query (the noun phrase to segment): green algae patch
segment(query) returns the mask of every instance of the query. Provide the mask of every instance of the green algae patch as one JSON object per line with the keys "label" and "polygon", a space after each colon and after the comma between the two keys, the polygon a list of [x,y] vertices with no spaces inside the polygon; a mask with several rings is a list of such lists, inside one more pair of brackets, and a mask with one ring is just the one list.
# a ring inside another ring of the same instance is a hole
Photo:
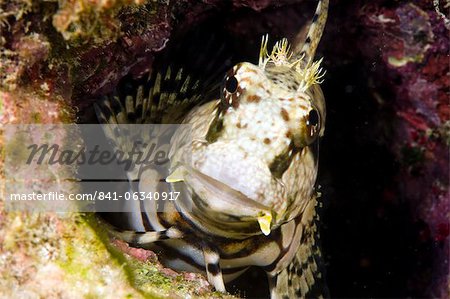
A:
{"label": "green algae patch", "polygon": [[197,273],[177,272],[165,267],[159,262],[156,254],[149,250],[131,247],[126,243],[122,241],[110,238],[106,225],[93,214],[90,214],[85,217],[86,221],[93,229],[97,235],[99,240],[101,240],[117,263],[121,265],[123,270],[133,287],[137,290],[146,298],[231,298],[238,298],[231,295],[218,292],[212,292],[212,288],[203,275]]}
{"label": "green algae patch", "polygon": [[27,161],[28,155],[29,157],[29,153],[28,149],[23,146],[26,142],[27,141],[26,134],[22,134],[18,133],[9,140],[8,141],[0,150],[2,152],[2,156],[1,156],[3,159],[8,156],[11,161]]}
{"label": "green algae patch", "polygon": [[152,262],[139,262],[128,256],[128,264],[134,285],[138,289],[148,296],[156,298],[162,298],[173,297],[174,293],[174,281],[168,277],[164,276]]}
{"label": "green algae patch", "polygon": [[21,298],[25,297],[54,298],[143,298],[142,294],[131,285],[122,266],[110,253],[91,227],[86,222],[81,213],[41,213],[7,212],[3,209],[3,202],[0,200],[0,298]]}
{"label": "green algae patch", "polygon": [[[96,281],[99,285],[95,286],[96,289],[100,286],[107,287],[108,281],[112,279],[118,283],[128,282],[125,273],[122,273],[121,265],[112,257],[101,240],[97,236],[91,227],[85,222],[83,218],[79,218],[76,223],[69,226],[68,228],[72,234],[69,233],[63,240],[61,245],[62,253],[60,257],[57,261],[58,266],[67,273],[65,280],[69,282],[74,282],[87,281],[91,282]],[[92,290],[85,290],[83,294],[91,296],[100,295],[96,293],[97,290],[91,289]],[[116,274],[114,268],[118,268],[121,270]]]}
{"label": "green algae patch", "polygon": [[122,265],[125,272],[128,276],[130,283],[146,298],[237,298],[230,295],[217,292],[211,292],[212,288],[203,275],[192,273],[176,272],[163,266],[158,260],[156,254],[151,251],[143,249],[131,247],[124,242],[117,240],[111,240],[108,235],[104,226],[94,218],[90,218],[89,222],[95,229],[100,238],[104,241],[108,249],[121,266]]}
{"label": "green algae patch", "polygon": [[218,292],[212,292],[210,286],[205,277],[199,274],[189,273],[178,273],[170,269],[165,268],[156,261],[152,260],[146,261],[141,261],[131,256],[126,255],[127,263],[135,287],[151,298],[210,298],[237,298],[231,295]]}

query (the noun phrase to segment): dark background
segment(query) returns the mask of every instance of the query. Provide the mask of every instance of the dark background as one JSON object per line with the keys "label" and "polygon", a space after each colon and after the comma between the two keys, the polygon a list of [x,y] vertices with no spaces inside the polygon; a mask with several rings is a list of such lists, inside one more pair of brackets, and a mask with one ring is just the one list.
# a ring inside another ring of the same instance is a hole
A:
{"label": "dark background", "polygon": [[[445,246],[430,237],[429,225],[414,214],[414,205],[398,186],[406,163],[414,163],[415,155],[402,157],[394,153],[392,145],[401,141],[396,134],[395,90],[390,86],[372,82],[383,76],[382,53],[365,53],[361,43],[369,42],[368,32],[358,21],[362,6],[341,1],[332,3],[327,27],[317,57],[324,57],[324,64],[327,74],[322,85],[327,104],[327,116],[326,133],[321,143],[319,184],[322,188],[324,205],[321,232],[324,257],[327,265],[327,278],[331,296],[335,298],[382,298],[431,297],[430,288],[433,283],[433,272],[436,261],[435,250]],[[224,39],[232,54],[229,65],[240,60],[256,62],[261,35],[269,31],[272,42],[284,37],[293,37],[306,18],[312,15],[315,2],[269,9],[258,12],[248,9],[235,9],[223,7],[219,10],[210,9],[201,22],[194,22],[196,30],[204,34],[203,41],[212,35],[218,39]],[[229,286],[240,294],[251,297],[265,296],[268,292],[264,272],[255,269]],[[398,3],[386,1],[378,5],[393,7]],[[181,30],[180,36],[190,36],[185,30]],[[380,103],[380,97],[387,101]],[[185,22],[193,22],[188,17]]]}

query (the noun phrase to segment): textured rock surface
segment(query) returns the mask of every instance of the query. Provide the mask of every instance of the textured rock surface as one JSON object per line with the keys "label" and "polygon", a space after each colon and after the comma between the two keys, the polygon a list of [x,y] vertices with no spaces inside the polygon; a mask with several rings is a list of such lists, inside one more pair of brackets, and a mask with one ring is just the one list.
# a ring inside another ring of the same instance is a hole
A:
{"label": "textured rock surface", "polygon": [[[329,218],[323,240],[331,250],[329,276],[337,278],[338,283],[352,285],[353,293],[335,285],[339,297],[355,296],[430,297],[447,298],[449,294],[449,230],[450,208],[449,183],[449,58],[449,34],[448,19],[438,14],[431,1],[384,1],[358,2],[346,5],[341,1],[336,1],[330,12],[331,23],[327,32],[333,46],[322,45],[329,64],[326,90],[329,115],[328,130],[323,147],[322,165],[329,163],[329,174],[325,168],[323,184],[327,195],[327,182],[331,202],[324,218]],[[448,16],[450,7],[448,1],[440,1],[439,10]],[[346,264],[349,278],[338,279],[340,271]],[[333,153],[327,153],[326,146],[333,146]],[[334,247],[339,241],[348,245]]]}
{"label": "textured rock surface", "polygon": [[368,17],[367,30],[374,32],[370,27],[375,26],[381,15],[385,16],[391,27],[376,31],[369,43],[376,44],[383,44],[383,38],[389,35],[391,42],[386,44],[381,61],[388,75],[379,74],[380,83],[390,87],[395,97],[393,102],[389,103],[395,112],[393,138],[398,141],[390,145],[393,153],[402,164],[396,179],[398,186],[397,191],[402,200],[409,201],[412,213],[416,219],[426,223],[428,236],[435,244],[434,252],[438,258],[434,261],[435,271],[430,295],[444,298],[449,295],[448,288],[449,250],[449,221],[450,217],[449,170],[450,121],[449,94],[450,79],[449,66],[449,51],[450,45],[449,32],[441,18],[427,5],[405,3],[387,11],[373,11]]}
{"label": "textured rock surface", "polygon": [[33,298],[37,297],[54,298],[106,297],[111,298],[123,298],[129,296],[136,298],[143,297],[137,290],[133,288],[119,260],[113,259],[109,252],[93,230],[82,218],[76,215],[57,216],[52,214],[24,213],[13,212],[7,213],[3,211],[3,206],[1,202],[0,222],[1,242],[0,253],[0,297],[5,298]]}
{"label": "textured rock surface", "polygon": [[[449,297],[449,204],[449,50],[448,1],[440,1],[439,14],[431,1],[336,1],[331,1],[329,23],[319,50],[328,72],[324,85],[329,115],[321,156],[321,179],[325,201],[324,230],[323,237],[331,294],[338,297]],[[95,97],[112,91],[124,75],[138,77],[151,69],[156,53],[163,50],[175,32],[196,26],[205,20],[217,18],[225,30],[239,42],[238,50],[253,58],[261,35],[267,32],[278,38],[284,36],[292,38],[297,34],[302,19],[310,14],[299,1],[246,0],[170,1],[52,1],[0,0],[0,123],[64,123],[94,121],[89,109]],[[34,216],[1,212],[0,216],[1,242],[0,248],[2,277],[0,294],[21,295],[28,291],[45,296],[74,295],[81,290],[94,296],[114,296],[118,284],[123,295],[142,296],[133,286],[139,285],[144,292],[153,293],[152,282],[159,290],[183,279],[193,280],[193,289],[201,293],[209,288],[194,274],[179,275],[150,262],[154,258],[149,252],[127,248],[125,244],[115,244],[133,257],[129,262],[142,261],[133,269],[143,275],[137,284],[130,283],[119,262],[98,240],[90,227],[76,216],[61,217],[53,215]],[[60,259],[71,256],[64,249],[71,241],[87,250],[97,251],[103,262],[88,264],[89,259],[101,262],[95,255],[87,255],[70,269],[61,266]],[[54,277],[68,276],[63,283],[50,283],[37,279],[29,280],[32,275]],[[34,229],[48,223],[48,230],[36,239]],[[89,278],[105,271],[107,275],[103,281]],[[81,280],[79,286],[71,285],[71,276]],[[34,246],[46,255],[35,255]],[[160,295],[180,296],[166,291]]]}

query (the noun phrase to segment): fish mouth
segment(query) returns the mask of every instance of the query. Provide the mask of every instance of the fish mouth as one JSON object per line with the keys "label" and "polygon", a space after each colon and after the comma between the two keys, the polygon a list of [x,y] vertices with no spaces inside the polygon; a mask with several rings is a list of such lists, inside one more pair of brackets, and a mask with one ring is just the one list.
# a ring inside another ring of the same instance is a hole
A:
{"label": "fish mouth", "polygon": [[183,210],[190,209],[188,215],[211,229],[213,229],[220,234],[231,235],[240,235],[244,237],[260,234],[269,235],[271,230],[273,216],[273,212],[271,208],[250,198],[239,191],[220,181],[205,174],[198,170],[186,165],[179,165],[165,180],[173,185],[183,183],[181,187],[185,194],[181,203]]}

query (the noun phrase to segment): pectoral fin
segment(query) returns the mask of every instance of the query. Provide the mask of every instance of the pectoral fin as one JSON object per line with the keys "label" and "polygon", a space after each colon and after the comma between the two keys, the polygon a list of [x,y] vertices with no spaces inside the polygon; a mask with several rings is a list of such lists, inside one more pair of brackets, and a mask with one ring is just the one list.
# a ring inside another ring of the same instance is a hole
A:
{"label": "pectoral fin", "polygon": [[300,222],[297,227],[297,230],[302,230],[300,241],[300,245],[292,244],[292,246],[297,246],[295,254],[293,258],[287,266],[279,272],[268,272],[269,283],[271,299],[280,298],[329,298],[329,292],[324,278],[325,270],[324,264],[319,245],[319,234],[317,225],[318,219],[316,208],[317,210],[317,201],[316,205],[311,213],[304,213]]}

